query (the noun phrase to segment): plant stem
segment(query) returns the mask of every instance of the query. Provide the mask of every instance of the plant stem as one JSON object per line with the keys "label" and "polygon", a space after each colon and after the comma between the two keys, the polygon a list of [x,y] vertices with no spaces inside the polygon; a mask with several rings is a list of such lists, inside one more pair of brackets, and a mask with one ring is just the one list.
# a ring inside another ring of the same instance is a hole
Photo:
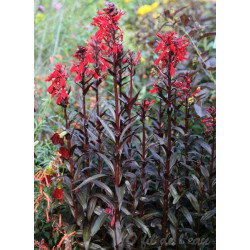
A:
{"label": "plant stem", "polygon": [[[185,133],[184,137],[185,153],[185,162],[188,166],[188,140],[189,134],[188,136],[189,124],[189,116],[188,99],[188,94],[185,99],[185,126],[184,133]],[[185,178],[185,184],[188,189],[190,187],[189,182],[187,178]],[[187,177],[189,173],[188,169],[186,169],[185,172],[185,177]]]}
{"label": "plant stem", "polygon": [[[171,141],[171,130],[172,132],[171,123],[171,108],[172,104],[171,97],[172,87],[170,69],[171,59],[171,55],[169,56],[168,75],[168,84],[167,88],[168,96],[167,108],[168,106],[167,113],[168,120],[167,135],[167,155],[165,169],[165,191],[163,208],[163,212],[162,231],[162,238],[166,237],[167,224],[168,212],[168,205],[169,187],[169,183],[170,163],[170,159],[172,146]],[[166,249],[166,245],[162,245],[161,249],[164,250]]]}
{"label": "plant stem", "polygon": [[86,105],[86,94],[84,93],[85,89],[85,79],[83,76],[82,85],[83,102],[83,112],[84,128],[84,134],[85,138],[84,143],[84,147],[86,151],[86,163],[85,167],[87,168],[86,175],[87,179],[88,178],[90,177],[89,160],[89,142],[88,138],[87,123]]}
{"label": "plant stem", "polygon": [[[119,189],[119,164],[120,158],[119,160],[120,142],[119,138],[120,130],[119,110],[118,93],[117,74],[117,65],[116,54],[113,54],[113,70],[114,74],[113,79],[114,84],[115,102],[115,112],[116,122],[115,120],[116,125],[116,129],[115,156],[115,186],[116,190]],[[116,228],[117,224],[117,221],[120,221],[119,207],[117,193],[115,196],[115,229],[116,249],[118,250],[117,232]],[[114,42],[115,40],[115,35],[114,37]]]}
{"label": "plant stem", "polygon": [[[145,126],[145,122],[143,119],[142,124],[142,131],[143,135],[142,142],[142,162],[141,179],[142,189],[143,197],[145,194],[145,185],[144,185],[146,181],[145,179],[145,175],[146,157],[146,141]],[[144,201],[141,202],[140,214],[140,218],[143,217],[144,207]],[[141,247],[142,231],[143,230],[140,230],[138,239],[139,247]]]}
{"label": "plant stem", "polygon": [[[212,191],[213,191],[212,183],[213,169],[214,161],[215,145],[215,134],[216,136],[215,125],[212,133],[212,150],[210,162],[209,180],[209,193],[211,199]],[[215,236],[216,234],[216,229],[214,217],[211,218],[212,222],[213,229]],[[209,209],[212,210],[213,208],[212,200],[210,199],[209,200]]]}
{"label": "plant stem", "polygon": [[[71,137],[70,135],[67,139],[68,149],[70,153],[69,162],[70,166],[71,180],[71,185],[72,185],[71,192],[73,203],[73,208],[75,216],[75,220],[77,221],[78,217],[78,213],[77,209],[75,193],[72,190],[76,189],[75,188],[74,179],[74,167],[72,155],[70,151],[71,151]],[[67,107],[64,107],[64,112],[66,127],[67,131],[69,130],[69,126],[67,112]]]}

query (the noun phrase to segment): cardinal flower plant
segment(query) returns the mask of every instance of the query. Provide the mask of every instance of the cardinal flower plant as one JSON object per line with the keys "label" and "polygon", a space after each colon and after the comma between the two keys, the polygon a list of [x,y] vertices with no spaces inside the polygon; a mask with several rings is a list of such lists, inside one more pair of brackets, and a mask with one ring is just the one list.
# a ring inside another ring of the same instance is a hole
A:
{"label": "cardinal flower plant", "polygon": [[[57,148],[49,165],[35,174],[35,182],[39,187],[39,192],[35,196],[35,227],[47,227],[47,234],[35,231],[35,247],[42,249],[142,249],[145,238],[155,235],[158,240],[147,244],[150,248],[168,249],[165,239],[171,235],[177,248],[186,244],[188,239],[205,237],[209,239],[209,248],[215,245],[215,147],[216,110],[213,103],[203,97],[202,88],[192,83],[196,71],[186,69],[181,71],[177,69],[193,56],[189,53],[189,40],[173,30],[155,33],[156,46],[154,52],[155,63],[152,67],[156,73],[147,94],[147,98],[134,90],[136,68],[140,61],[140,51],[126,50],[124,46],[123,31],[119,26],[119,21],[126,13],[110,2],[102,11],[98,11],[91,24],[96,31],[84,44],[78,46],[73,56],[72,65],[66,66],[56,62],[54,69],[45,80],[49,84],[47,91],[64,117],[59,128],[51,135],[51,142]],[[103,96],[102,84],[109,82],[112,91],[107,91],[108,99]],[[80,97],[77,105],[71,101],[72,90],[77,92]],[[95,105],[90,110],[89,99],[90,93],[95,96]],[[200,128],[194,131],[194,124]]]}

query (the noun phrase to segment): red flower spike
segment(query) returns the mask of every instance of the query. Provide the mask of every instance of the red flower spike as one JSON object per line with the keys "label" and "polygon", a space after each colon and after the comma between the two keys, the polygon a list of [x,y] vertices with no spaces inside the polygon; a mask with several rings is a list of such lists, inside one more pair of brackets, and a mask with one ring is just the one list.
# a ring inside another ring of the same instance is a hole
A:
{"label": "red flower spike", "polygon": [[63,70],[62,65],[63,64],[57,63],[55,66],[54,71],[44,80],[47,81],[52,81],[52,84],[48,87],[47,91],[51,94],[51,98],[53,98],[56,94],[57,96],[56,102],[58,105],[65,106],[68,104],[68,95],[65,89],[66,88],[66,84],[67,74],[65,68],[65,66]]}
{"label": "red flower spike", "polygon": [[[122,10],[117,10],[117,8],[115,4],[110,3],[106,3],[107,8],[104,8],[103,11],[98,11],[97,14],[98,16],[93,18],[93,22],[91,24],[94,26],[96,26],[100,29],[96,32],[95,36],[99,42],[103,42],[106,49],[107,56],[108,55],[112,54],[116,54],[119,52],[117,51],[122,52],[123,48],[123,46],[121,42],[123,41],[123,32],[118,25],[118,21],[125,12],[120,11]],[[115,33],[115,38],[114,40],[112,36],[109,35],[111,34]]]}
{"label": "red flower spike", "polygon": [[59,151],[60,155],[61,153],[62,158],[67,159],[69,159],[70,154],[68,150],[63,147],[61,147]]}
{"label": "red flower spike", "polygon": [[168,68],[168,63],[169,63],[167,59],[171,56],[170,73],[173,76],[175,74],[174,65],[175,65],[182,61],[188,59],[183,56],[186,55],[186,48],[188,45],[188,40],[184,39],[181,37],[177,37],[173,30],[172,32],[161,34],[158,31],[157,35],[160,39],[157,46],[155,50],[155,53],[161,53],[159,57],[155,62],[155,65],[158,65],[161,61],[161,68]]}

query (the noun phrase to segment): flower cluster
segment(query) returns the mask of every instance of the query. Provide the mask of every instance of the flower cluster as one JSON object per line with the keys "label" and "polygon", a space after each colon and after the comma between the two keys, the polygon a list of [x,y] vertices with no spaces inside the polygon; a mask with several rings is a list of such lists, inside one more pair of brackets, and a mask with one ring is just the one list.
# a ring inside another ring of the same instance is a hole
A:
{"label": "flower cluster", "polygon": [[63,200],[64,194],[63,188],[61,188],[57,187],[53,190],[52,195],[53,198],[59,200],[57,201],[62,201]]}
{"label": "flower cluster", "polygon": [[182,62],[182,61],[188,59],[185,57],[183,57],[187,54],[186,49],[187,45],[188,47],[188,41],[187,39],[183,39],[183,37],[177,37],[174,31],[172,31],[168,33],[164,33],[162,36],[158,31],[157,36],[161,39],[157,46],[155,50],[156,53],[161,52],[159,58],[155,61],[155,65],[158,65],[161,61],[161,68],[170,67],[170,73],[172,77],[175,73],[175,69],[174,68],[177,63]]}
{"label": "flower cluster", "polygon": [[194,101],[194,96],[200,92],[200,87],[198,87],[192,94],[191,92],[191,88],[190,86],[191,80],[188,73],[179,75],[182,79],[183,77],[183,81],[178,81],[172,84],[177,88],[177,96],[184,102],[186,100],[188,100],[189,103],[193,103]]}
{"label": "flower cluster", "polygon": [[214,130],[216,126],[216,110],[214,106],[212,106],[206,109],[209,114],[207,119],[204,119],[200,122],[204,123],[207,128],[206,132],[207,134]]}
{"label": "flower cluster", "polygon": [[128,57],[126,57],[123,59],[123,63],[129,62],[127,63],[132,66],[136,66],[140,60],[141,59],[141,55],[139,50],[134,58],[134,52],[130,50],[128,52]]}
{"label": "flower cluster", "polygon": [[[74,62],[72,67],[70,71],[70,73],[76,72],[76,76],[74,80],[76,83],[82,81],[83,77],[88,76],[86,77],[92,78],[93,76],[96,80],[97,79],[102,76],[101,75],[100,68],[103,73],[105,73],[108,68],[110,67],[108,62],[105,60],[104,56],[106,52],[107,48],[102,42],[97,39],[96,35],[92,36],[91,35],[91,39],[87,41],[87,45],[85,46],[78,46],[78,48],[73,56],[75,58],[79,61],[78,62]],[[103,79],[106,75],[102,75]]]}
{"label": "flower cluster", "polygon": [[98,11],[97,14],[98,16],[93,18],[93,22],[91,24],[99,28],[100,29],[96,32],[95,37],[97,37],[99,42],[104,41],[105,45],[108,47],[107,54],[110,55],[111,53],[116,54],[123,51],[123,46],[121,42],[123,41],[123,32],[118,25],[118,22],[121,17],[121,16],[125,14],[125,12],[118,10],[115,4],[106,2],[108,3],[106,3],[107,8],[104,8],[103,11]]}
{"label": "flower cluster", "polygon": [[67,106],[68,102],[68,94],[66,91],[66,82],[67,78],[66,67],[64,67],[63,69],[62,64],[58,63],[55,66],[54,71],[44,80],[47,81],[52,81],[51,85],[48,87],[47,91],[51,94],[51,98],[53,98],[56,94],[57,96],[56,103],[59,105],[63,106]]}

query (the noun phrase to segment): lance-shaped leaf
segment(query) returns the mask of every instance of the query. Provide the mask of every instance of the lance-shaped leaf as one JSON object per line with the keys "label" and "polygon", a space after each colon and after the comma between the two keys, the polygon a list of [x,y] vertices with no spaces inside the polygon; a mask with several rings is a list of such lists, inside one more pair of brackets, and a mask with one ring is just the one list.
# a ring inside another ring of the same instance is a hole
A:
{"label": "lance-shaped leaf", "polygon": [[96,220],[94,224],[91,228],[91,232],[90,234],[92,238],[99,230],[104,223],[108,216],[109,215],[104,212],[102,212]]}
{"label": "lance-shaped leaf", "polygon": [[195,111],[198,116],[201,117],[205,116],[207,112],[204,111],[199,105],[195,104],[194,105]]}
{"label": "lance-shaped leaf", "polygon": [[164,161],[163,161],[162,157],[161,157],[151,148],[149,148],[150,153],[151,152],[154,159],[157,160],[164,165]]}
{"label": "lance-shaped leaf", "polygon": [[203,148],[210,154],[212,153],[212,151],[210,145],[205,142],[201,140],[197,140],[196,143],[197,143]]}
{"label": "lance-shaped leaf", "polygon": [[150,237],[151,237],[151,234],[149,228],[145,225],[143,221],[137,217],[133,217],[131,218],[134,223],[140,228],[142,229],[142,231]]}
{"label": "lance-shaped leaf", "polygon": [[188,192],[187,191],[186,195],[190,202],[197,212],[200,212],[200,207],[198,202],[196,198],[192,193]]}
{"label": "lance-shaped leaf", "polygon": [[103,99],[102,98],[102,102],[106,105],[104,106],[107,107],[112,115],[112,116],[114,119],[115,121],[115,114],[114,109],[110,106],[112,105],[107,104],[109,103]]}
{"label": "lance-shaped leaf", "polygon": [[210,211],[208,211],[202,216],[201,221],[205,221],[209,219],[216,214],[216,210],[214,209]]}
{"label": "lance-shaped leaf", "polygon": [[84,246],[86,250],[90,249],[89,248],[90,240],[91,240],[90,233],[90,224],[88,223],[86,223],[84,228],[83,230],[83,234]]}
{"label": "lance-shaped leaf", "polygon": [[136,118],[124,128],[120,136],[120,142],[121,142],[125,134],[128,130],[128,129],[132,127],[133,125],[137,120],[137,118]]}
{"label": "lance-shaped leaf", "polygon": [[94,184],[106,191],[106,192],[112,199],[114,196],[114,195],[111,189],[104,183],[100,181],[96,180],[92,182],[94,183]]}
{"label": "lance-shaped leaf", "polygon": [[100,153],[97,154],[103,159],[110,169],[113,175],[114,177],[115,175],[115,173],[114,166],[110,160],[104,155]]}
{"label": "lance-shaped leaf", "polygon": [[97,199],[96,197],[92,197],[94,198],[90,199],[88,206],[87,213],[87,217],[89,221],[91,221],[91,217],[96,206]]}
{"label": "lance-shaped leaf", "polygon": [[76,190],[91,182],[93,182],[93,180],[95,180],[101,177],[107,176],[104,174],[97,174],[95,175],[94,175],[86,179],[78,186],[73,190]]}
{"label": "lance-shaped leaf", "polygon": [[98,197],[99,198],[109,206],[110,206],[114,208],[114,206],[111,202],[105,195],[98,193],[93,195],[94,197]]}
{"label": "lance-shaped leaf", "polygon": [[179,200],[181,196],[179,195],[178,194],[176,190],[172,184],[169,186],[169,188],[170,192],[173,198],[174,198],[173,203],[174,204],[176,204]]}
{"label": "lance-shaped leaf", "polygon": [[112,131],[106,123],[99,117],[98,118],[100,121],[102,125],[108,134],[110,139],[114,142],[115,142],[115,137]]}
{"label": "lance-shaped leaf", "polygon": [[188,210],[187,208],[182,206],[180,209],[180,210],[183,214],[191,226],[194,227],[195,224],[194,223],[192,216]]}
{"label": "lance-shaped leaf", "polygon": [[178,227],[178,222],[176,216],[175,216],[173,211],[171,210],[169,210],[168,213],[168,217],[173,225],[176,227]]}
{"label": "lance-shaped leaf", "polygon": [[122,205],[123,200],[125,192],[125,186],[117,187],[115,185],[116,194],[118,198],[119,209],[119,211]]}
{"label": "lance-shaped leaf", "polygon": [[71,197],[68,193],[69,192],[64,192],[64,198],[65,202],[71,206],[73,206],[73,201]]}

